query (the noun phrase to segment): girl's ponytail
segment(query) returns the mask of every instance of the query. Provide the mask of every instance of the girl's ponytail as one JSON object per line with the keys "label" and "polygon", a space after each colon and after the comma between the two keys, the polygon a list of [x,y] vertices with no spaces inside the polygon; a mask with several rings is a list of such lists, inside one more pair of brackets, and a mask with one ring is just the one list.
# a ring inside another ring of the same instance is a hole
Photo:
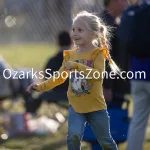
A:
{"label": "girl's ponytail", "polygon": [[106,38],[104,34],[104,28],[102,27],[100,31],[100,34],[99,39],[98,39],[101,44],[101,47],[106,50],[105,53],[107,59],[108,59],[110,67],[111,67],[112,71],[113,71],[117,74],[121,73],[120,72],[120,69],[119,68],[116,64],[112,59],[110,54],[109,51],[108,45],[106,43]]}

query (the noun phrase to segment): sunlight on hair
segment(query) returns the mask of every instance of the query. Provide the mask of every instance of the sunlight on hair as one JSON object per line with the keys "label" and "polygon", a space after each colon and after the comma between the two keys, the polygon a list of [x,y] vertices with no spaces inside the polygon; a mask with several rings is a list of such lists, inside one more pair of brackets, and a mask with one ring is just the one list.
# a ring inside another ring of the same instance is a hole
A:
{"label": "sunlight on hair", "polygon": [[83,19],[83,21],[86,27],[95,34],[95,40],[94,38],[92,43],[94,44],[94,45],[104,49],[106,49],[107,53],[106,51],[106,58],[108,59],[110,67],[112,70],[113,71],[117,74],[119,74],[120,70],[118,66],[116,64],[112,59],[109,52],[109,49],[111,49],[110,38],[112,36],[111,33],[111,27],[105,25],[105,22],[104,24],[103,20],[93,13],[90,13],[86,11],[81,11],[83,12],[78,13],[76,17],[73,20],[74,23],[77,19]]}
{"label": "sunlight on hair", "polygon": [[120,73],[120,69],[112,59],[111,60],[110,66],[112,70],[113,71],[117,74],[119,75]]}

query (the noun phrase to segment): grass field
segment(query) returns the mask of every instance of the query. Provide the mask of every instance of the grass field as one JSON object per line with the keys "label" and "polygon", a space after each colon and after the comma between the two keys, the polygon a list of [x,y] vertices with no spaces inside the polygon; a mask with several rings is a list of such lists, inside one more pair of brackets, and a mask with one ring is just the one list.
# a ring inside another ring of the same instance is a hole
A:
{"label": "grass field", "polygon": [[24,44],[25,45],[4,45],[0,46],[0,55],[2,55],[11,65],[12,66],[16,66],[18,65],[22,67],[27,67],[41,69],[44,65],[44,64],[47,60],[50,57],[54,54],[56,53],[57,49],[58,48],[53,45],[43,44],[32,44],[28,45]]}
{"label": "grass field", "polygon": [[[44,64],[48,58],[52,56],[56,52],[57,48],[55,46],[43,44],[35,44],[33,45],[14,45],[0,46],[0,55],[2,55],[11,66],[15,66],[17,65],[22,67],[35,68],[39,70],[43,68]],[[0,140],[0,150],[66,150],[66,140],[67,128],[67,124],[68,123],[64,124],[56,134],[47,137],[41,136],[43,137],[36,136],[38,137],[33,136],[29,137],[21,137],[17,138],[9,139],[5,141]],[[150,135],[147,131],[147,134],[143,150],[150,150]],[[49,113],[50,112],[45,110],[47,109],[48,110],[49,109],[44,107],[46,106],[43,104],[39,111],[39,114],[45,113]],[[89,145],[84,143],[83,144],[83,150],[90,150]],[[123,144],[119,146],[119,150],[125,150],[126,143]],[[23,109],[21,104],[16,106],[17,108],[22,110]],[[13,110],[17,110],[16,108]]]}

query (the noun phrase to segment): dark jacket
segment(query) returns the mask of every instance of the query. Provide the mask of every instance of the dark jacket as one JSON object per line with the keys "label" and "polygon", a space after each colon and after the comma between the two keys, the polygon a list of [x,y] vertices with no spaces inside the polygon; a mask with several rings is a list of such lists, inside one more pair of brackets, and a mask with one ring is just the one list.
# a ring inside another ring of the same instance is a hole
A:
{"label": "dark jacket", "polygon": [[[49,59],[44,69],[44,70],[49,69],[50,69],[52,70],[47,72],[52,75],[53,75],[54,72],[59,70],[62,64],[63,60],[63,50],[60,50],[55,56]],[[63,90],[65,92],[67,92],[68,88],[69,80],[68,82],[68,78],[63,84],[59,85],[52,90],[58,91],[62,91]],[[47,74],[45,74],[45,77],[49,77],[49,75]]]}
{"label": "dark jacket", "polygon": [[[115,18],[110,15],[105,9],[101,14],[101,17],[106,25],[112,27],[112,32],[113,38],[110,39],[111,48],[110,50],[110,54],[115,62],[117,61],[118,47],[118,38],[116,32],[118,26],[117,25],[115,22]],[[112,88],[113,84],[113,79],[112,81],[109,77],[109,79],[104,79],[104,80],[103,84],[104,88]],[[110,66],[109,68],[108,60],[106,63],[106,71],[109,72],[111,71]]]}
{"label": "dark jacket", "polygon": [[[118,31],[119,26],[116,23],[115,18],[111,16],[108,12],[104,10],[101,15],[102,19],[104,20],[105,24],[112,27],[112,35],[113,35],[110,41],[111,46],[110,53],[112,58],[121,69],[121,70],[126,71],[130,70],[129,69],[130,64],[129,63],[129,57],[128,52],[122,47],[124,46],[120,44],[120,41],[117,33]],[[110,79],[104,79],[103,86],[105,88],[111,88],[113,92],[114,97],[112,98],[115,99],[116,97],[116,95],[124,95],[126,93],[130,93],[130,87],[129,80],[119,79],[112,79],[108,78]],[[111,70],[109,66],[108,62],[106,62],[106,71],[110,72]]]}

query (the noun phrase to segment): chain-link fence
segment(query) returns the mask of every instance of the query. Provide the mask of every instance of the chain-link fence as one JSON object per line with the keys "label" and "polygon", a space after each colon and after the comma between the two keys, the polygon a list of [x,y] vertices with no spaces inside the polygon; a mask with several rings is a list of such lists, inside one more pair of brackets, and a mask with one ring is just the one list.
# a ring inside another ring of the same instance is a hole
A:
{"label": "chain-link fence", "polygon": [[[0,43],[11,43],[32,42],[50,42],[54,41],[56,36],[60,30],[70,30],[73,16],[80,11],[85,10],[93,12],[100,12],[102,9],[102,0],[5,0],[3,12],[1,8],[0,29]],[[7,16],[11,16],[15,17],[15,21],[14,18],[8,17],[7,17]]]}

